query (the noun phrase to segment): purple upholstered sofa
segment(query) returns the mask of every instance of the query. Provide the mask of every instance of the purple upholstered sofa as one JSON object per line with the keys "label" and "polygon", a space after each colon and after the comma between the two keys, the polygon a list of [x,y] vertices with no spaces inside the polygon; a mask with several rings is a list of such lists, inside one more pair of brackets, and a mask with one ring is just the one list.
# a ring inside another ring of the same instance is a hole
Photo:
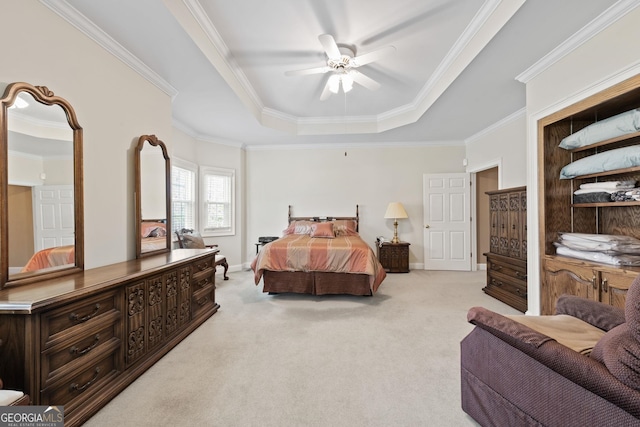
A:
{"label": "purple upholstered sofa", "polygon": [[461,387],[462,409],[483,426],[563,426],[640,426],[640,275],[629,288],[624,310],[574,296],[562,295],[557,302],[556,314],[573,316],[605,332],[588,355],[582,354],[535,330],[512,319],[479,307],[471,308],[468,313],[468,321],[477,326],[461,343]]}

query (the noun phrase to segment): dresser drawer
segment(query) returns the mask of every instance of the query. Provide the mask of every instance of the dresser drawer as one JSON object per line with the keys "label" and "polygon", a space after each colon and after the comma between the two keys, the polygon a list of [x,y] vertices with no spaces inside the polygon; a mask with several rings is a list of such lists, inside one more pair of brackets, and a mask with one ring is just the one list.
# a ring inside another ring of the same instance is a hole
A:
{"label": "dresser drawer", "polygon": [[211,269],[215,270],[215,253],[212,256],[197,260],[191,265],[192,269],[192,275],[196,275],[198,273],[203,272],[206,270],[211,270]]}
{"label": "dresser drawer", "polygon": [[487,276],[487,287],[493,286],[501,288],[505,291],[521,297],[526,298],[527,294],[527,286],[526,282],[503,275],[499,273],[489,273]]}
{"label": "dresser drawer", "polygon": [[215,278],[215,271],[212,267],[212,269],[208,269],[201,272],[193,275],[192,280],[192,284],[194,292],[195,291],[202,289],[208,286],[214,286]]}
{"label": "dresser drawer", "polygon": [[197,317],[203,312],[207,311],[215,306],[215,287],[211,285],[197,290],[193,292],[192,306],[193,318]]}
{"label": "dresser drawer", "polygon": [[487,268],[488,274],[493,272],[497,272],[506,276],[516,279],[521,280],[526,282],[527,278],[527,269],[526,265],[517,265],[504,260],[498,259],[492,257],[488,257],[487,264]]}
{"label": "dresser drawer", "polygon": [[102,390],[107,384],[115,379],[119,373],[118,364],[118,359],[119,351],[116,349],[107,353],[76,370],[74,375],[64,380],[45,388],[41,393],[41,404],[48,405],[64,405],[65,409],[65,413],[72,411],[94,395]]}
{"label": "dresser drawer", "polygon": [[61,341],[77,337],[81,330],[85,330],[91,327],[97,327],[98,324],[105,324],[115,322],[120,316],[120,314],[116,291],[111,291],[87,298],[59,309],[44,313],[41,318],[41,341],[43,350],[57,344]]}
{"label": "dresser drawer", "polygon": [[41,360],[41,369],[42,381],[47,385],[59,379],[70,371],[74,371],[101,353],[108,352],[120,346],[120,323],[114,323],[103,326],[94,330],[88,330],[74,339],[61,342],[58,345],[51,347],[43,352]]}

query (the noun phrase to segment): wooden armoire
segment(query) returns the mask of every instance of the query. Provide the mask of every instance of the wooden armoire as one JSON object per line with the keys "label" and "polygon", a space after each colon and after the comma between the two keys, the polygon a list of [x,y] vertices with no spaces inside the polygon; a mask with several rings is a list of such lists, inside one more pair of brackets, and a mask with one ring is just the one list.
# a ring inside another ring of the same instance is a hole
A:
{"label": "wooden armoire", "polygon": [[482,290],[486,293],[523,312],[527,310],[527,227],[526,223],[527,209],[527,202],[526,187],[518,187],[494,191],[486,192],[489,197],[490,221],[490,251],[484,254],[487,258],[487,284]]}

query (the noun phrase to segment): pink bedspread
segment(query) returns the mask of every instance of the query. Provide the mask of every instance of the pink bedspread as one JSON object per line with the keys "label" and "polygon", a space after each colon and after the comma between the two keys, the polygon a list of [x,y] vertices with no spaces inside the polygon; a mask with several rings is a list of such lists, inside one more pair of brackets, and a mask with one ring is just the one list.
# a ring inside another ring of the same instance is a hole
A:
{"label": "pink bedspread", "polygon": [[75,254],[73,245],[67,246],[53,247],[36,252],[27,263],[21,272],[27,272],[41,270],[47,268],[71,264],[72,266],[75,262]]}
{"label": "pink bedspread", "polygon": [[264,246],[251,264],[254,275],[256,286],[260,282],[264,270],[277,271],[300,271],[309,272],[313,271],[366,274],[370,276],[370,284],[372,292],[376,291],[386,276],[384,269],[377,259],[373,251],[360,236],[343,236],[332,238],[312,238],[308,235],[287,235]]}

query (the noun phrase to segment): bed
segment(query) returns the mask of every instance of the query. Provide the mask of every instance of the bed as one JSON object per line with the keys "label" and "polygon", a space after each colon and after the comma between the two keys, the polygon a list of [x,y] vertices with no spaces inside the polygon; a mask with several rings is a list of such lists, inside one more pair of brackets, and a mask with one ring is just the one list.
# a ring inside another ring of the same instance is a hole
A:
{"label": "bed", "polygon": [[251,265],[256,285],[263,281],[263,292],[275,293],[297,293],[317,295],[340,294],[369,296],[375,293],[386,276],[384,269],[377,259],[373,251],[359,235],[359,211],[356,205],[356,217],[293,217],[289,205],[288,226],[284,231],[282,237],[263,246]]}
{"label": "bed", "polygon": [[166,224],[160,220],[143,220],[141,224],[141,252],[143,253],[167,248],[167,235]]}
{"label": "bed", "polygon": [[75,264],[75,249],[74,245],[69,245],[67,246],[54,247],[41,250],[35,253],[29,260],[26,265],[22,268],[21,273],[36,271],[51,268]]}

